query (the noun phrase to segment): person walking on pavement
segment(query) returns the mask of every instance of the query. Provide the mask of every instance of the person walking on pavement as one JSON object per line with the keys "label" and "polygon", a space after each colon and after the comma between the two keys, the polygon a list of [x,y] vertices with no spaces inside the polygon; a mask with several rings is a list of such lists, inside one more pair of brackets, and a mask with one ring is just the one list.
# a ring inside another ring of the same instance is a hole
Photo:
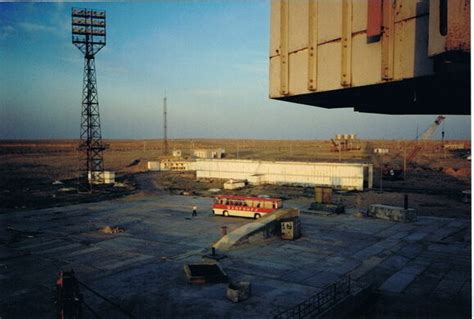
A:
{"label": "person walking on pavement", "polygon": [[192,217],[193,217],[197,216],[197,207],[195,204],[192,208]]}

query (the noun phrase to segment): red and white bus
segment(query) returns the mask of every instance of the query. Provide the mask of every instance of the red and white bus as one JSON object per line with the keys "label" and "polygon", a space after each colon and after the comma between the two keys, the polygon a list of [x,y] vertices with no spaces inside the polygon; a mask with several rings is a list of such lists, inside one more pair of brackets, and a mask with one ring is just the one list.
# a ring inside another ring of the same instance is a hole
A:
{"label": "red and white bus", "polygon": [[282,200],[278,198],[270,198],[224,195],[220,195],[215,197],[214,203],[212,208],[214,215],[244,217],[248,217],[257,219],[275,211],[276,210],[282,207]]}

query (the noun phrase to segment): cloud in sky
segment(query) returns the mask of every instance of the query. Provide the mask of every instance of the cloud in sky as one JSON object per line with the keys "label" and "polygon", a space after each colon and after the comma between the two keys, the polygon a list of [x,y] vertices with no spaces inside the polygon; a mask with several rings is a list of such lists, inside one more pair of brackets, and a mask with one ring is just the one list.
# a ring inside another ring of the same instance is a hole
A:
{"label": "cloud in sky", "polygon": [[5,39],[11,37],[15,34],[15,29],[13,26],[9,25],[5,25],[5,26],[0,27],[0,40],[3,39]]}
{"label": "cloud in sky", "polygon": [[29,22],[19,22],[17,25],[19,28],[28,33],[47,33],[62,37],[63,36],[65,35],[65,31],[61,25],[54,25],[37,23]]}

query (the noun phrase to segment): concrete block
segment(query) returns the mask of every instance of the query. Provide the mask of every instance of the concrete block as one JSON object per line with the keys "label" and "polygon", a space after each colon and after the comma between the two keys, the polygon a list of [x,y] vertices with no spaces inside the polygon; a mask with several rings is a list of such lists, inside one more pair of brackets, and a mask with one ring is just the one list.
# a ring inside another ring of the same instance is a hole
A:
{"label": "concrete block", "polygon": [[227,288],[227,290],[226,297],[230,300],[235,303],[248,299],[250,296],[250,282],[238,282],[234,283],[230,283]]}
{"label": "concrete block", "polygon": [[414,222],[417,218],[417,214],[415,209],[409,208],[405,210],[403,207],[399,207],[379,204],[374,204],[369,206],[368,215],[372,217],[390,220],[394,221],[409,222]]}
{"label": "concrete block", "polygon": [[329,212],[333,213],[338,214],[344,213],[344,206],[339,204],[330,204],[320,203],[314,202],[313,204],[312,202],[309,209],[315,211],[322,211]]}
{"label": "concrete block", "polygon": [[184,264],[184,271],[188,280],[188,283],[195,284],[218,283],[225,282],[229,281],[227,275],[220,266],[219,264]]}

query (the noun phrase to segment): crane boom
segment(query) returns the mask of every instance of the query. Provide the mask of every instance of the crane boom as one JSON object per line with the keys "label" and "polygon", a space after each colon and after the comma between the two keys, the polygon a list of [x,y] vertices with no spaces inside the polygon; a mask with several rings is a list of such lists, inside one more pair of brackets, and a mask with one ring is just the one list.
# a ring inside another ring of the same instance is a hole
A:
{"label": "crane boom", "polygon": [[[418,140],[427,140],[431,138],[435,132],[438,126],[441,125],[445,118],[443,115],[439,115],[435,120],[422,134]],[[386,166],[382,173],[385,179],[393,179],[391,180],[403,179],[402,173],[406,172],[407,168],[405,167],[404,170],[391,168],[386,165]],[[417,143],[413,149],[410,152],[405,159],[405,165],[406,167],[406,163],[410,163],[416,157],[418,153],[423,147],[422,143]]]}
{"label": "crane boom", "polygon": [[[439,115],[432,124],[431,126],[426,129],[420,137],[420,140],[426,140],[430,139],[436,130],[439,125],[443,122],[445,118],[443,115]],[[416,145],[415,147],[410,153],[407,158],[407,162],[409,162],[413,160],[416,156],[418,152],[422,149],[422,145]]]}
{"label": "crane boom", "polygon": [[445,118],[443,115],[439,115],[428,129],[426,129],[420,137],[419,139],[422,140],[426,140],[430,139],[436,130],[438,126],[442,123]]}

